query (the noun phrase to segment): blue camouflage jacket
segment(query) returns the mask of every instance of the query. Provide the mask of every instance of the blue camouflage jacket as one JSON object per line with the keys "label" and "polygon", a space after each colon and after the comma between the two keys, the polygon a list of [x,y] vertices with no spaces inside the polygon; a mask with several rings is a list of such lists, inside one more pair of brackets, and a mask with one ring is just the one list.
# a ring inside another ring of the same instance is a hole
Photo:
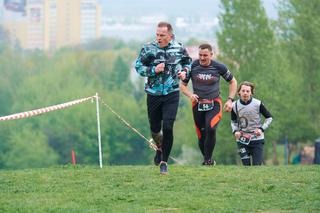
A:
{"label": "blue camouflage jacket", "polygon": [[[146,44],[143,46],[136,61],[135,68],[138,73],[143,77],[147,77],[147,81],[145,85],[145,91],[149,94],[158,96],[162,95],[166,95],[172,92],[179,90],[179,83],[178,72],[184,70],[188,72],[190,71],[192,59],[189,56],[186,50],[182,44],[173,40],[169,42],[168,46],[164,48],[160,48],[156,41]],[[165,63],[165,71],[158,74],[155,73],[155,67],[161,63]]]}

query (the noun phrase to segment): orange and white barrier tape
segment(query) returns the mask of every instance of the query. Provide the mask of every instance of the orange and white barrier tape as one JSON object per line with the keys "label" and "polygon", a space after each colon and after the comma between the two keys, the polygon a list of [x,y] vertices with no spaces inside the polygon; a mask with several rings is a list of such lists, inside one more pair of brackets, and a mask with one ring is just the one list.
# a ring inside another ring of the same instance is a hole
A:
{"label": "orange and white barrier tape", "polygon": [[95,99],[96,97],[97,96],[93,96],[89,97],[72,101],[65,103],[47,107],[42,108],[24,112],[14,114],[0,117],[0,121],[5,121],[19,119],[35,116],[53,111],[62,109],[70,107],[74,105],[82,103],[86,101]]}

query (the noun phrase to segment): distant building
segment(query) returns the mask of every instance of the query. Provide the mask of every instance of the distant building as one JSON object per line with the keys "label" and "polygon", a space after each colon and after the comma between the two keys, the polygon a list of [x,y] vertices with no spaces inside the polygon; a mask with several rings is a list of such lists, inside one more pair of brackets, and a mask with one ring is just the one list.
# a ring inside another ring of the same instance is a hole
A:
{"label": "distant building", "polygon": [[97,1],[95,0],[82,0],[81,3],[81,10],[80,12],[81,16],[81,20],[80,24],[81,28],[80,35],[80,39],[81,43],[85,43],[94,39],[101,37],[101,27],[100,29],[101,23],[101,6],[97,6]]}
{"label": "distant building", "polygon": [[85,43],[91,40],[99,38],[101,36],[100,29],[101,7],[98,3],[98,0],[4,0],[2,11],[2,24],[7,29],[10,34],[11,41],[15,43],[19,43],[22,48],[29,49],[43,49],[48,50],[57,49],[61,47],[76,45],[81,43]]}

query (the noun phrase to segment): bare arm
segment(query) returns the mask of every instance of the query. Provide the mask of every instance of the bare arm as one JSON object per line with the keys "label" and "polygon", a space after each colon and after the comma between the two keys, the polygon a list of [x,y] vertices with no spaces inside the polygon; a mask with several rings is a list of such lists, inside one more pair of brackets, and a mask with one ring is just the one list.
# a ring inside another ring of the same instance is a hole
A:
{"label": "bare arm", "polygon": [[191,99],[191,101],[198,101],[198,97],[199,99],[198,95],[195,94],[191,92],[188,88],[187,83],[181,82],[180,85],[180,89],[183,93],[185,95]]}
{"label": "bare arm", "polygon": [[[224,111],[227,112],[231,112],[232,106],[232,98],[233,100],[234,98],[236,93],[237,87],[237,82],[234,76],[231,81],[229,83],[229,94],[228,98],[229,97],[224,106]],[[229,99],[230,97],[231,99]]]}

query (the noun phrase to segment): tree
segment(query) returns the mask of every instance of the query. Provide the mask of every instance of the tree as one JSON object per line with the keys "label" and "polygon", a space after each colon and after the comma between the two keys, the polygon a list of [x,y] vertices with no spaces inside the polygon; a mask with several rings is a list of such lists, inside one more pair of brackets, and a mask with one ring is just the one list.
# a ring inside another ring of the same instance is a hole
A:
{"label": "tree", "polygon": [[118,56],[114,63],[113,68],[113,70],[110,77],[111,77],[111,84],[112,82],[111,88],[114,89],[119,89],[124,87],[126,88],[130,88],[129,84],[130,84],[129,80],[130,74],[130,68],[127,63],[123,60],[122,56]]}
{"label": "tree", "polygon": [[[104,127],[105,133],[108,137],[107,143],[108,143],[108,153],[109,158],[108,161],[112,164],[144,164],[149,163],[147,160],[152,158],[153,153],[148,146],[147,142],[133,131],[132,129],[127,126],[104,106],[102,106],[104,113],[104,119],[102,119],[101,123]],[[115,90],[106,93],[101,97],[106,97],[104,101],[118,113],[122,117],[147,138],[149,138],[150,133],[146,111],[146,105],[145,101],[135,101],[134,97],[128,96],[124,92]]]}
{"label": "tree", "polygon": [[278,69],[274,60],[275,58],[275,53],[277,50],[274,35],[262,6],[260,0],[252,0],[248,1],[244,0],[222,0],[223,13],[220,15],[221,25],[221,30],[218,34],[218,44],[221,51],[221,60],[227,64],[239,82],[244,81],[251,81],[256,84],[257,84],[259,97],[268,102],[273,102],[277,94],[275,90],[269,90],[270,85],[281,84],[280,78],[278,76],[282,71]]}
{"label": "tree", "polygon": [[48,146],[46,136],[40,132],[32,129],[31,125],[26,125],[17,133],[11,135],[9,141],[10,148],[5,152],[2,158],[4,164],[4,168],[18,169],[34,167],[46,167],[56,165],[58,157],[56,153]]}
{"label": "tree", "polygon": [[267,63],[269,58],[270,52],[274,46],[274,40],[273,33],[269,26],[268,20],[261,4],[260,0],[252,0],[248,1],[244,0],[221,0],[224,12],[220,15],[221,27],[221,31],[217,33],[219,47],[221,50],[222,55],[228,64],[235,68],[239,67],[239,75],[244,79],[252,79],[270,68]]}
{"label": "tree", "polygon": [[297,106],[304,110],[301,114],[305,115],[302,121],[299,121],[304,130],[301,135],[301,140],[312,140],[319,136],[320,122],[319,105],[320,85],[319,87],[320,71],[319,69],[320,65],[320,42],[318,38],[320,33],[320,1],[316,0],[287,0],[282,2],[280,9],[279,34],[279,38],[287,55],[290,62],[290,71],[292,72],[301,79],[301,84],[295,86],[299,88],[299,92],[294,95],[300,99],[296,101],[302,104]]}

